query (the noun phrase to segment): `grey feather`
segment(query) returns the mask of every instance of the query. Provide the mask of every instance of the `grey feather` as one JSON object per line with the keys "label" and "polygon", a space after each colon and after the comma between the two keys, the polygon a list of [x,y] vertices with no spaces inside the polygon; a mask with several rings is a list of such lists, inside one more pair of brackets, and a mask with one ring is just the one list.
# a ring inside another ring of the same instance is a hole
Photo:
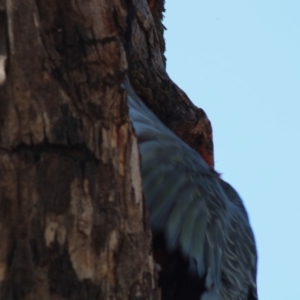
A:
{"label": "grey feather", "polygon": [[251,229],[246,211],[238,194],[229,184],[221,180],[215,172],[209,168],[199,154],[181,140],[158,119],[135,92],[127,79],[123,84],[128,93],[129,114],[138,138],[142,162],[142,174],[144,193],[150,216],[152,229],[164,232],[169,251],[180,249],[183,255],[190,260],[190,269],[201,277],[206,274],[206,291],[201,300],[248,300],[248,293],[252,293],[253,299],[257,299],[256,286],[256,271],[257,257],[254,237]]}

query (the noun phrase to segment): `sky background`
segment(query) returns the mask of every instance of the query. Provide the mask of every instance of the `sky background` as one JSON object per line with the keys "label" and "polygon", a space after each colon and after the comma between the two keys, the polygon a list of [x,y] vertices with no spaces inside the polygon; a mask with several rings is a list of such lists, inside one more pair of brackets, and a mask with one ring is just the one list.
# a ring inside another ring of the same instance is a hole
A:
{"label": "sky background", "polygon": [[258,289],[260,300],[300,300],[300,206],[299,201],[300,179],[300,0],[242,0],[238,1],[226,0],[196,0],[176,1],[166,0],[166,10],[164,24],[168,29],[165,33],[166,43],[167,70],[174,82],[184,91],[195,104],[205,110],[213,126],[216,170],[223,174],[223,178],[232,184],[241,195],[247,208],[255,235],[259,254],[258,275]]}

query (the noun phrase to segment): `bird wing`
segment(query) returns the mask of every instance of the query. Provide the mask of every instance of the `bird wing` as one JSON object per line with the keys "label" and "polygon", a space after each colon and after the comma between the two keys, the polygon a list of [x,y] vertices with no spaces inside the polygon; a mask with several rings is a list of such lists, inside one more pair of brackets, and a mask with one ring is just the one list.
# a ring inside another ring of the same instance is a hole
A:
{"label": "bird wing", "polygon": [[142,162],[142,174],[144,193],[150,216],[152,231],[159,233],[164,233],[167,244],[170,251],[180,250],[184,256],[188,258],[191,270],[197,273],[200,278],[206,276],[205,283],[207,291],[202,295],[202,300],[257,300],[256,279],[257,254],[254,236],[249,221],[247,213],[240,197],[233,187],[219,177],[205,162],[198,153],[187,145],[160,121],[135,92],[127,79],[123,85],[128,93],[129,114],[138,138]]}
{"label": "bird wing", "polygon": [[168,247],[171,251],[179,248],[182,252],[191,262],[191,269],[195,270],[201,278],[206,275],[206,285],[208,289],[213,288],[217,290],[220,288],[222,252],[225,234],[224,230],[228,227],[227,198],[220,185],[218,176],[206,164],[199,154],[181,140],[156,117],[135,92],[127,80],[125,87],[128,92],[129,113],[138,138],[142,162],[142,176],[145,199],[149,210],[151,225],[154,232],[164,232]]}
{"label": "bird wing", "polygon": [[254,235],[250,225],[248,216],[242,201],[239,195],[232,186],[221,179],[221,185],[229,200],[229,224],[226,233],[224,253],[222,265],[223,287],[223,293],[226,299],[247,299],[251,296],[249,299],[257,299],[256,277],[257,267],[257,255]]}

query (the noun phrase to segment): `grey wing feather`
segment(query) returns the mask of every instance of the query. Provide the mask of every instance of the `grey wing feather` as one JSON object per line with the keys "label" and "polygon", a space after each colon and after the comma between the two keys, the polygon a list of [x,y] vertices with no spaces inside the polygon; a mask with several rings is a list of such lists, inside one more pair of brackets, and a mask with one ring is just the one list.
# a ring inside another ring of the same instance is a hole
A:
{"label": "grey wing feather", "polygon": [[[201,278],[206,273],[206,282],[207,292],[202,296],[201,300],[248,300],[249,284],[253,295],[253,299],[257,299],[256,288],[256,251],[254,237],[251,229],[246,211],[239,196],[231,186],[222,180],[208,167],[199,154],[181,140],[161,122],[143,102],[126,79],[124,86],[128,93],[129,114],[138,138],[142,162],[142,175],[145,198],[150,214],[151,225],[153,230],[164,231],[169,249],[174,250],[180,248],[183,254],[191,260],[190,270],[195,270]],[[196,269],[193,263],[196,262]]]}
{"label": "grey wing feather", "polygon": [[233,187],[225,181],[221,180],[221,185],[229,200],[229,225],[226,234],[224,253],[222,267],[223,281],[227,284],[223,284],[222,293],[224,299],[243,300],[247,300],[251,293],[251,299],[258,299],[257,293],[256,280],[257,256],[255,241],[254,236],[249,221],[247,213],[240,197]]}
{"label": "grey wing feather", "polygon": [[195,151],[185,144],[158,119],[135,93],[127,80],[125,87],[128,92],[129,113],[139,140],[140,149],[142,160],[142,173],[145,198],[150,211],[151,226],[155,229],[164,229],[169,248],[173,250],[180,248],[184,255],[196,259],[198,276],[204,276],[204,271],[208,273],[207,285],[211,288],[219,289],[221,280],[220,272],[224,237],[223,228],[226,228],[226,204],[224,200],[226,197],[218,182],[218,178]]}

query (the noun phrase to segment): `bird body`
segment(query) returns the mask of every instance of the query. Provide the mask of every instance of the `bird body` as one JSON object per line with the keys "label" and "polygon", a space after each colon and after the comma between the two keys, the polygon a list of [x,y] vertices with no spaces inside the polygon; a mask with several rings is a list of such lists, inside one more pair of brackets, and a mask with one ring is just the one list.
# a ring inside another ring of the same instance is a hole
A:
{"label": "bird body", "polygon": [[163,300],[254,300],[258,299],[256,289],[256,270],[257,258],[255,242],[246,211],[238,194],[231,186],[220,178],[218,173],[208,166],[199,154],[185,143],[160,121],[135,92],[127,78],[124,84],[128,94],[129,115],[138,138],[142,164],[141,169],[144,194],[150,218],[153,235],[153,249],[157,248],[167,255],[167,262],[160,274],[160,285],[162,289]]}

